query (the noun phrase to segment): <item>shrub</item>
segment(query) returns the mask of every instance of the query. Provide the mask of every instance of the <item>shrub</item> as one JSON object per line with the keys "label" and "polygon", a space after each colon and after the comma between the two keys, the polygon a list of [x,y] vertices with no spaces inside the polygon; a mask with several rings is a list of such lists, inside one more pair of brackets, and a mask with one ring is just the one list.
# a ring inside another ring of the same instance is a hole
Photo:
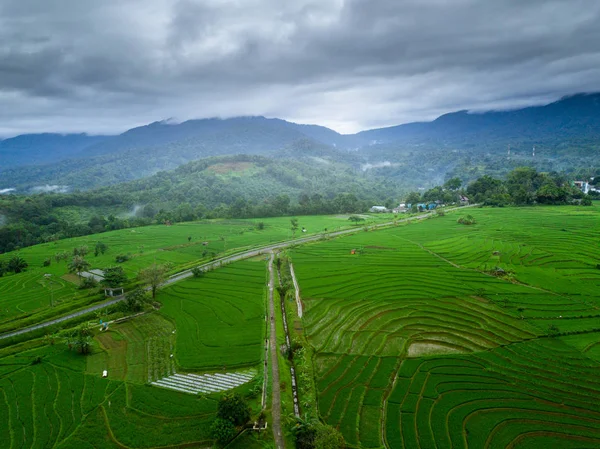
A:
{"label": "shrub", "polygon": [[73,256],[79,256],[84,257],[88,254],[89,250],[89,249],[86,245],[82,245],[82,246],[74,248],[73,251]]}
{"label": "shrub", "polygon": [[230,420],[220,418],[216,418],[212,424],[211,429],[211,436],[216,440],[218,444],[223,445],[230,441],[234,437],[236,432],[233,424]]}
{"label": "shrub", "polygon": [[131,259],[129,254],[126,255],[124,254],[120,254],[115,257],[116,264],[117,263],[123,263]]}
{"label": "shrub", "polygon": [[79,289],[87,289],[94,288],[98,286],[98,282],[92,277],[84,277],[81,282],[79,286]]}
{"label": "shrub", "polygon": [[264,221],[263,223],[262,221],[257,223],[257,229],[259,230],[263,230],[265,228]]}
{"label": "shrub", "polygon": [[43,263],[43,267],[47,267],[51,265],[51,258],[46,258]]}
{"label": "shrub", "polygon": [[365,219],[357,215],[353,215],[349,216],[348,220],[353,222],[356,223],[361,221],[365,221],[363,220]]}
{"label": "shrub", "polygon": [[296,418],[295,424],[292,430],[295,438],[296,448],[301,449],[342,449],[346,447],[344,439],[340,432],[332,426],[323,424],[317,421]]}
{"label": "shrub", "polygon": [[199,267],[196,267],[192,268],[191,272],[193,276],[193,277],[198,278],[202,277],[204,274],[204,270]]}
{"label": "shrub", "polygon": [[552,324],[550,325],[549,326],[547,332],[548,336],[553,337],[558,336],[560,335],[560,331],[558,327],[556,325]]}
{"label": "shrub", "polygon": [[134,290],[126,294],[126,299],[124,303],[124,307],[127,311],[134,312],[138,312],[142,310],[145,303],[147,303],[149,298],[147,292],[139,287]]}
{"label": "shrub", "polygon": [[236,426],[244,425],[250,418],[250,408],[245,399],[240,395],[236,393],[223,395],[219,402],[217,412],[217,417],[231,422]]}
{"label": "shrub", "polygon": [[320,449],[342,449],[346,447],[344,439],[341,433],[335,428],[329,425],[322,425],[322,424],[317,427],[317,430],[314,442],[314,447]]}
{"label": "shrub", "polygon": [[476,223],[476,221],[474,217],[470,215],[465,215],[467,216],[461,217],[456,221],[459,223],[465,225],[472,225]]}
{"label": "shrub", "polygon": [[107,251],[108,247],[106,244],[100,241],[98,241],[95,246],[94,255],[97,256],[100,254],[104,254]]}

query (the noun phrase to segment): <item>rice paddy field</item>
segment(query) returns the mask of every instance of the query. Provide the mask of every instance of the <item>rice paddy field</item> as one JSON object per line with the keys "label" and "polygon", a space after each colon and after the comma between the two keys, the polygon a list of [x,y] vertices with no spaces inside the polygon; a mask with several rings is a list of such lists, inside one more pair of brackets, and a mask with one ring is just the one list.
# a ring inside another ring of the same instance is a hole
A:
{"label": "rice paddy field", "polygon": [[174,323],[176,330],[175,360],[182,370],[227,369],[258,365],[263,359],[265,332],[265,306],[266,266],[264,261],[259,259],[234,263],[207,273],[201,278],[194,278],[172,285],[160,293],[159,298],[163,305],[159,313]]}
{"label": "rice paddy field", "polygon": [[[257,383],[261,386],[265,332],[265,261],[257,259],[235,263],[207,273],[203,277],[186,280],[160,291],[157,298],[163,305],[161,309],[118,324],[112,324],[102,333],[96,323],[92,354],[85,356],[69,350],[62,341],[0,358],[0,448],[40,447],[78,448],[111,448],[212,447],[210,427],[215,416],[217,401],[224,390],[247,394]],[[254,409],[260,408],[260,398],[250,400]],[[108,372],[108,378],[101,377],[104,370]],[[202,385],[194,390],[188,385]]]}
{"label": "rice paddy field", "polygon": [[[288,250],[300,287],[304,312],[298,327],[314,350],[313,364],[319,417],[340,430],[349,448],[600,448],[600,212],[595,208],[541,207],[535,208],[469,209],[477,223],[467,226],[456,223],[463,210],[417,222],[303,245]],[[96,320],[92,354],[85,356],[69,350],[62,341],[34,340],[0,349],[0,448],[158,448],[211,447],[210,429],[219,395],[227,388],[246,394],[261,384],[265,362],[267,268],[263,256],[226,265],[159,290],[160,309],[113,325],[102,333]],[[88,257],[96,269],[113,263],[115,254],[128,253],[133,257],[122,265],[130,276],[154,260],[183,266],[205,258],[203,251],[222,252],[290,238],[289,218],[264,219],[265,229],[259,231],[255,221],[237,220],[130,229],[24,249],[20,253],[31,265],[26,273],[0,278],[0,301],[4,323],[48,310],[50,289],[40,281],[46,271],[53,274],[55,311],[95,300],[74,288],[63,261],[44,268],[41,261],[55,253],[100,240],[110,245],[108,254]],[[347,226],[347,217],[299,217],[299,224],[312,233]],[[272,447],[272,440],[248,433],[233,442],[231,447]],[[260,408],[260,398],[250,400],[256,414]]]}
{"label": "rice paddy field", "polygon": [[477,223],[468,227],[457,223],[460,212],[388,229],[302,246],[291,252],[304,303],[303,329],[316,352],[315,364],[319,412],[322,419],[340,430],[351,448],[444,448],[449,447],[494,448],[600,447],[600,214],[596,208],[542,207],[538,208],[469,209]]}
{"label": "rice paddy field", "polygon": [[[62,344],[23,353],[10,357],[0,359],[0,433],[0,448],[34,447],[87,448],[135,447],[142,448],[183,445],[192,443],[197,447],[208,446],[212,443],[208,433],[210,423],[215,416],[216,400],[169,391],[144,385],[103,378],[97,373],[89,374],[85,372],[85,357],[66,350]],[[38,357],[42,358],[40,363],[31,364]]]}
{"label": "rice paddy field", "polygon": [[[24,319],[23,326],[39,321],[41,315],[50,313],[49,308],[53,300],[56,315],[102,299],[99,293],[79,290],[77,276],[68,273],[68,259],[56,263],[53,257],[56,253],[66,252],[71,255],[74,247],[88,246],[90,253],[85,257],[93,269],[116,265],[115,259],[117,255],[128,255],[131,259],[121,264],[130,279],[134,279],[140,269],[154,263],[172,263],[174,268],[199,262],[206,261],[225,252],[229,252],[294,238],[290,224],[290,217],[245,220],[206,220],[198,222],[178,223],[171,226],[159,225],[112,231],[100,234],[45,243],[10,253],[0,255],[0,260],[7,260],[17,253],[30,265],[26,271],[18,274],[0,277],[0,333],[12,329],[19,319]],[[297,217],[299,226],[296,236],[313,234],[353,227],[346,215],[332,216],[313,216]],[[367,215],[360,226],[391,220],[391,214]],[[108,246],[107,253],[94,256],[94,247],[99,240]],[[44,267],[43,263],[48,257],[52,265]],[[50,282],[43,274],[51,274]],[[303,226],[307,233],[300,232]],[[258,226],[262,221],[264,228]]]}

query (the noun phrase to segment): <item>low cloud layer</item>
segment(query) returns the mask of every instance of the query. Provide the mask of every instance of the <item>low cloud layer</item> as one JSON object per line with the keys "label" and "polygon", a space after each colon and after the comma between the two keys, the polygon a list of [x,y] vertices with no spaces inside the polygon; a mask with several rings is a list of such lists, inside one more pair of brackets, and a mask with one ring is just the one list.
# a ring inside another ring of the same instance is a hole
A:
{"label": "low cloud layer", "polygon": [[33,187],[30,189],[32,193],[52,193],[50,192],[59,193],[65,193],[69,191],[69,186],[57,185],[51,185],[45,184],[47,185],[42,185]]}
{"label": "low cloud layer", "polygon": [[39,131],[116,133],[137,125],[174,116],[178,120],[215,116],[268,115],[306,123],[322,124],[344,132],[431,118],[454,109],[488,110],[544,103],[569,93],[600,91],[600,3],[595,0],[452,0],[299,0],[291,3],[272,0],[105,0],[99,3],[76,0],[2,0],[0,10],[0,137]]}

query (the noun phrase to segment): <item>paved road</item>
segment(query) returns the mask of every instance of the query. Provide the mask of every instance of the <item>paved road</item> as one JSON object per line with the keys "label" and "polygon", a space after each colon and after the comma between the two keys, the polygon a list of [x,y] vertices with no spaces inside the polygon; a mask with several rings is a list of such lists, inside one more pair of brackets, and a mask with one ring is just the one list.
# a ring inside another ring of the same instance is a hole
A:
{"label": "paved road", "polygon": [[[335,237],[360,232],[364,229],[361,227],[327,233],[308,236],[265,246],[223,257],[214,261],[199,265],[200,268],[217,268],[222,265],[278,250],[290,247],[294,245],[316,241],[320,239],[324,236],[331,237]],[[49,326],[107,307],[125,299],[123,295],[111,300],[100,303],[70,314],[45,322],[32,326],[0,335],[0,340],[14,336],[30,332],[34,330]],[[168,285],[193,276],[191,269],[177,274],[170,277],[163,285]],[[410,221],[420,221],[430,216],[434,211],[419,215],[397,220],[396,223],[400,223]],[[388,222],[369,226],[367,227],[371,230],[386,227],[394,224],[394,222]],[[446,210],[448,211],[477,206],[478,205],[471,205],[467,206],[462,206]]]}
{"label": "paved road", "polygon": [[281,427],[281,412],[280,389],[280,382],[278,362],[278,352],[279,348],[277,343],[275,315],[274,298],[274,283],[273,266],[274,254],[271,253],[268,266],[269,276],[268,291],[269,289],[269,305],[270,327],[270,334],[269,339],[270,343],[271,363],[272,391],[272,428],[277,449],[284,449],[285,445]]}

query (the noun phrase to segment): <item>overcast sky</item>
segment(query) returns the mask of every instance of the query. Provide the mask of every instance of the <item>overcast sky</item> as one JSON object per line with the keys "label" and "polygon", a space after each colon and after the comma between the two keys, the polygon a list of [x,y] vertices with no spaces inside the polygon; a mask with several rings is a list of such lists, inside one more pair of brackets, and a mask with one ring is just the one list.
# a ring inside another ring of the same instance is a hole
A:
{"label": "overcast sky", "polygon": [[442,113],[462,109],[481,111],[544,103],[570,93],[600,91],[600,1],[596,0],[291,0],[0,0],[0,137],[32,132],[66,132],[117,133],[141,124],[172,117],[177,120],[219,116],[260,115],[328,126],[344,132],[434,118]]}

